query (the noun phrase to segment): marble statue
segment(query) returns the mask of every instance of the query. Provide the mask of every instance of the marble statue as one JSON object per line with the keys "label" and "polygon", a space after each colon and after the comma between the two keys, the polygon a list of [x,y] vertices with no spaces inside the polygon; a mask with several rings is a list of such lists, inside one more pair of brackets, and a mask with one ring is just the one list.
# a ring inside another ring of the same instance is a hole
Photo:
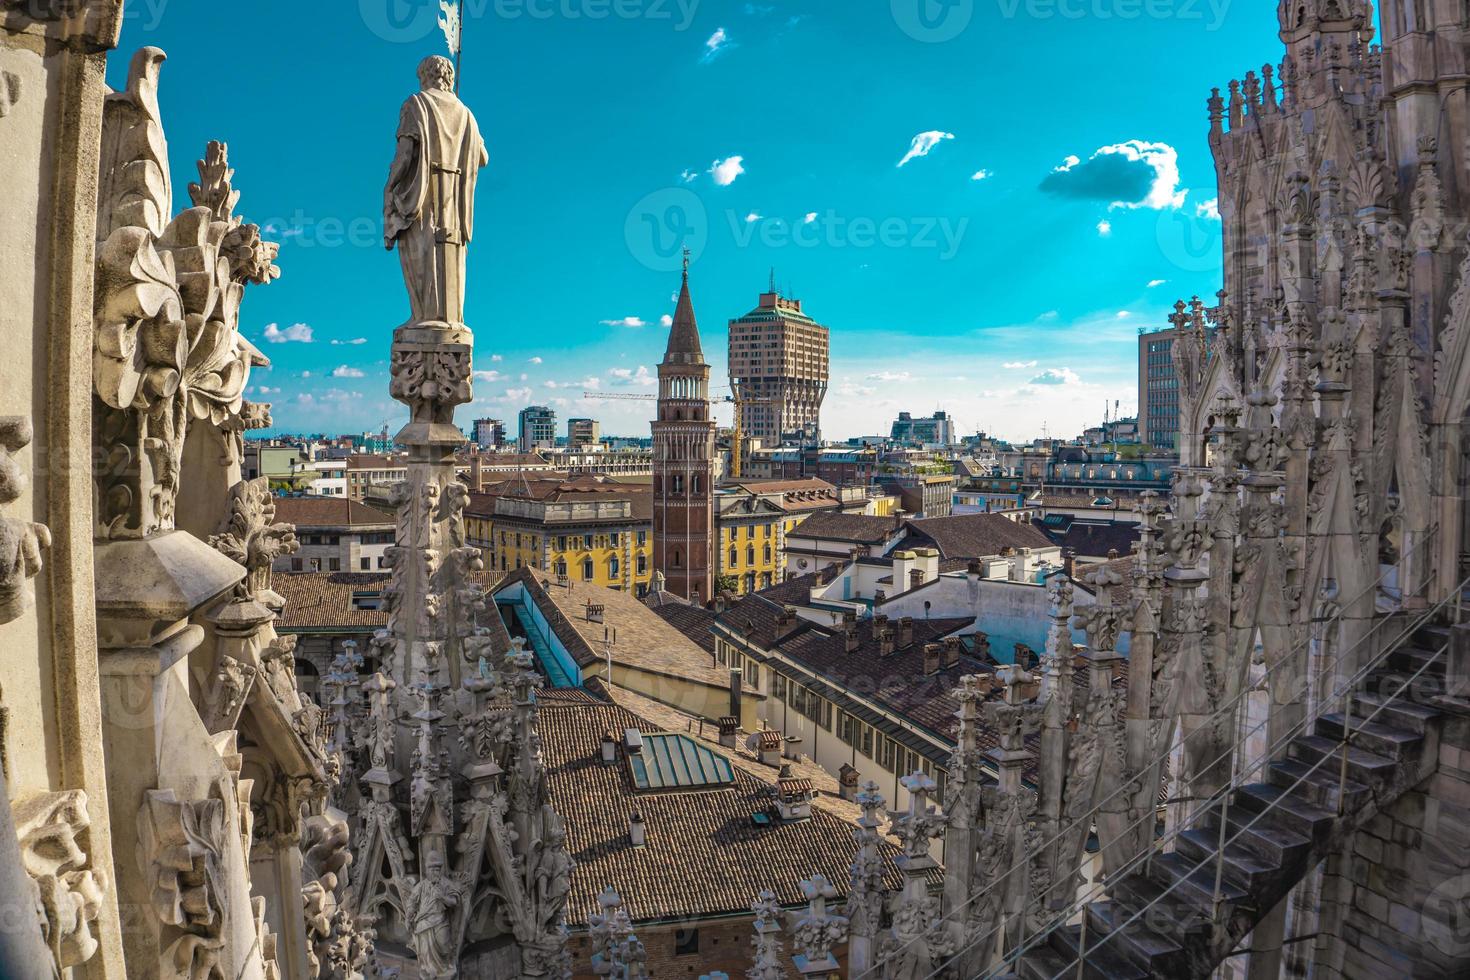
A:
{"label": "marble statue", "polygon": [[417,69],[422,88],[402,106],[396,150],[384,196],[384,231],[386,248],[398,250],[411,305],[410,325],[462,325],[465,291],[465,253],[473,231],[474,194],[478,170],[489,158],[475,118],[454,92],[454,67],[447,58],[431,55]]}

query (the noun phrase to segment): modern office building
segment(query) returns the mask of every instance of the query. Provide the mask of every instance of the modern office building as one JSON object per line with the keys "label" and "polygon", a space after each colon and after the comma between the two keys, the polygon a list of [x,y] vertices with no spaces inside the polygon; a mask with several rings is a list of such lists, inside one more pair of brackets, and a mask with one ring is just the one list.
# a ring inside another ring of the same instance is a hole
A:
{"label": "modern office building", "polygon": [[500,448],[505,442],[505,426],[502,419],[476,419],[473,425],[472,436],[473,441],[479,448],[488,450]]}
{"label": "modern office building", "polygon": [[576,449],[581,447],[596,446],[601,442],[601,426],[598,420],[586,418],[568,419],[568,426],[567,445],[569,449]]}
{"label": "modern office building", "polygon": [[901,412],[891,428],[891,440],[896,443],[941,446],[947,446],[955,443],[954,422],[944,411],[937,411],[930,417],[915,418],[910,412]]}
{"label": "modern office building", "polygon": [[554,410],[549,407],[532,405],[522,410],[519,415],[519,448],[522,453],[544,448],[552,448],[555,444],[555,428],[556,416]]}
{"label": "modern office building", "polygon": [[1139,436],[1145,444],[1162,449],[1176,449],[1178,444],[1179,416],[1179,391],[1173,356],[1173,346],[1177,333],[1174,328],[1142,333],[1138,336]]}
{"label": "modern office building", "polygon": [[829,382],[829,330],[804,313],[801,300],[784,298],[774,289],[760,295],[757,308],[729,322],[728,369],[740,416],[742,436],[772,446],[788,440],[804,444],[817,444],[820,431],[819,413]]}

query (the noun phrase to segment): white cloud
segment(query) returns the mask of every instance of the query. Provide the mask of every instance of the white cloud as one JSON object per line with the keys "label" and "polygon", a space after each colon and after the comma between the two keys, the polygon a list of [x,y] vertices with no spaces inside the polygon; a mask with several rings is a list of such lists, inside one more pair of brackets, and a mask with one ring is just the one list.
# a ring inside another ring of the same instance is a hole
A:
{"label": "white cloud", "polygon": [[488,383],[497,383],[507,380],[498,370],[483,370],[473,372],[474,379]]}
{"label": "white cloud", "polygon": [[532,356],[528,361],[528,363],[539,365],[543,363],[543,358],[539,356]]}
{"label": "white cloud", "polygon": [[533,396],[533,390],[528,387],[523,388],[515,388],[507,389],[505,393],[504,400],[512,402],[520,402],[529,403]]}
{"label": "white cloud", "polygon": [[1054,386],[1067,385],[1080,383],[1081,378],[1070,369],[1065,367],[1048,369],[1031,379],[1029,384],[1033,385]]}
{"label": "white cloud", "polygon": [[1130,311],[1118,311],[1116,315],[1118,319],[1124,319],[1128,318],[1132,315]]}
{"label": "white cloud", "polygon": [[818,219],[818,212],[809,212],[804,216],[803,221],[804,224],[812,224]]}
{"label": "white cloud", "polygon": [[725,28],[720,27],[705,41],[705,50],[701,58],[702,63],[710,62],[733,45]]}
{"label": "white cloud", "polygon": [[580,380],[560,382],[552,380],[544,381],[544,387],[551,389],[598,389],[601,385],[601,378],[590,376]]}
{"label": "white cloud", "polygon": [[1167,283],[1167,280],[1163,279],[1153,279],[1147,284],[1147,288],[1152,289],[1163,285]]}
{"label": "white cloud", "polygon": [[1097,227],[1097,233],[1102,237],[1110,237],[1112,233],[1113,229],[1112,223],[1105,219],[1098,222]]}
{"label": "white cloud", "polygon": [[663,327],[668,328],[672,326],[673,322],[673,316],[666,314],[660,318],[660,325]]}
{"label": "white cloud", "polygon": [[1188,190],[1180,188],[1180,176],[1177,151],[1170,144],[1136,139],[1098,148],[1085,163],[1071,154],[1042,181],[1041,190],[1075,199],[1108,201],[1111,209],[1133,209],[1176,210],[1183,206]]}
{"label": "white cloud", "polygon": [[625,386],[650,387],[657,384],[657,377],[645,366],[639,366],[636,370],[625,368],[613,368],[607,374],[613,379],[615,384]]}
{"label": "white cloud", "polygon": [[1059,314],[1057,310],[1050,310],[1042,313],[1038,316],[1038,320],[1054,320],[1058,318]]}
{"label": "white cloud", "polygon": [[282,392],[280,387],[259,386],[254,389],[254,394],[264,396],[278,395]]}
{"label": "white cloud", "polygon": [[1218,198],[1213,198],[1196,205],[1196,216],[1202,218],[1212,220],[1221,220],[1221,216],[1218,205]]}
{"label": "white cloud", "polygon": [[722,186],[729,186],[741,175],[745,173],[745,169],[743,165],[743,155],[734,155],[722,160],[715,160],[708,171],[717,185]]}
{"label": "white cloud", "polygon": [[1032,360],[1023,362],[1019,361],[1003,363],[1002,368],[1009,370],[1021,370],[1034,368],[1038,366],[1038,361]]}
{"label": "white cloud", "polygon": [[312,377],[312,373],[310,370],[306,370],[301,373],[300,377],[304,379],[309,379]]}
{"label": "white cloud", "polygon": [[755,223],[762,220],[762,216],[757,212],[753,211],[748,213],[745,219],[745,223]]}
{"label": "white cloud", "polygon": [[982,168],[973,174],[971,178],[972,181],[983,181],[989,179],[994,176],[994,172],[991,170]]}
{"label": "white cloud", "polygon": [[698,174],[691,170],[686,169],[680,173],[680,178],[683,183],[692,183],[697,178]]}
{"label": "white cloud", "polygon": [[627,316],[622,318],[605,320],[600,321],[601,325],[608,326],[619,327],[640,328],[648,325],[642,318],[635,316]]}
{"label": "white cloud", "polygon": [[897,166],[901,168],[914,159],[928,155],[933,148],[943,141],[956,139],[954,134],[936,130],[923,132],[915,136],[908,151],[899,162]]}
{"label": "white cloud", "polygon": [[356,368],[346,365],[342,365],[331,371],[331,377],[342,379],[356,379],[365,377],[364,372]]}
{"label": "white cloud", "polygon": [[275,344],[291,342],[309,343],[313,342],[313,328],[305,323],[294,324],[282,330],[277,323],[270,323],[264,329],[264,337],[267,342]]}
{"label": "white cloud", "polygon": [[497,354],[493,354],[490,359],[493,362],[499,362],[503,361],[503,355]]}
{"label": "white cloud", "polygon": [[912,373],[906,371],[902,372],[883,371],[876,373],[867,375],[865,380],[872,382],[879,382],[892,383],[907,382],[913,379]]}
{"label": "white cloud", "polygon": [[331,345],[336,346],[359,346],[367,343],[367,338],[355,338],[346,340],[334,339],[330,341]]}

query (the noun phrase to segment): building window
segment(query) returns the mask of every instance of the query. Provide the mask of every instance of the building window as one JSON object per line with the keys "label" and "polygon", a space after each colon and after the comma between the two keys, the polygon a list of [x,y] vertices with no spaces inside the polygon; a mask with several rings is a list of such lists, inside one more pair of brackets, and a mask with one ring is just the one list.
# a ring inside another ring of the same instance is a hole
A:
{"label": "building window", "polygon": [[594,563],[591,558],[586,558],[582,564],[582,574],[584,581],[590,581],[594,579],[595,573]]}
{"label": "building window", "polygon": [[359,563],[361,571],[370,571],[372,566],[372,558],[364,557],[361,558]]}
{"label": "building window", "polygon": [[671,567],[676,568],[682,568],[682,560],[680,551],[677,548],[672,551]]}
{"label": "building window", "polygon": [[558,559],[554,566],[554,570],[558,577],[565,577],[567,574],[567,565],[565,559]]}
{"label": "building window", "polygon": [[340,565],[340,558],[329,558],[329,571],[333,572],[337,572],[341,570]]}
{"label": "building window", "polygon": [[301,572],[303,568],[303,560],[300,558],[293,558],[291,561],[291,571],[296,572]]}
{"label": "building window", "polygon": [[729,552],[729,563],[732,568],[738,565],[738,550],[732,547]]}
{"label": "building window", "polygon": [[755,565],[755,551],[754,547],[747,547],[747,565]]}
{"label": "building window", "polygon": [[678,494],[683,492],[683,476],[680,474],[675,474],[672,478],[672,493]]}
{"label": "building window", "polygon": [[583,546],[585,549],[590,550],[594,547],[594,535],[588,534],[584,535]]}
{"label": "building window", "polygon": [[614,548],[619,547],[620,541],[620,535],[616,532],[609,534],[610,547]]}
{"label": "building window", "polygon": [[699,930],[695,928],[679,930],[675,936],[675,942],[674,955],[679,956],[697,955],[699,951]]}
{"label": "building window", "polygon": [[785,701],[787,697],[787,680],[784,675],[777,673],[773,673],[772,678],[772,697]]}
{"label": "building window", "polygon": [[612,556],[609,560],[609,577],[616,579],[620,573],[620,564],[619,560],[616,556]]}
{"label": "building window", "polygon": [[557,537],[557,550],[562,551],[567,551],[567,539],[565,535]]}

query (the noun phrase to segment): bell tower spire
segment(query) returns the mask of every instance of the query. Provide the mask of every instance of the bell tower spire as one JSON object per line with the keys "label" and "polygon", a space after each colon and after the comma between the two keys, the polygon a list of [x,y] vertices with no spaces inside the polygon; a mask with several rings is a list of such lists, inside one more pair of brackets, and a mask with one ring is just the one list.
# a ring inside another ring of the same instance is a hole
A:
{"label": "bell tower spire", "polygon": [[714,577],[713,461],[715,446],[715,424],[710,415],[709,388],[710,368],[704,359],[689,286],[690,252],[685,248],[681,287],[663,361],[658,366],[659,388],[657,418],[652,424],[654,448],[653,524],[655,572],[663,574],[668,591],[701,605],[713,599]]}

